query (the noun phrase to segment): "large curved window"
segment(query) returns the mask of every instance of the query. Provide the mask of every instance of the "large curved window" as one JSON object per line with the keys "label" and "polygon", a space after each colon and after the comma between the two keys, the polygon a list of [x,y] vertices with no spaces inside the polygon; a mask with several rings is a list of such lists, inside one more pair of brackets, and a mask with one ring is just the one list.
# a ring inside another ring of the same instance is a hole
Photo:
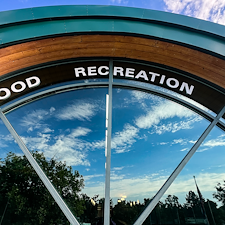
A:
{"label": "large curved window", "polygon": [[[168,76],[160,74],[161,69],[145,64],[133,64],[129,62],[115,61],[116,69],[112,67],[113,60],[105,62],[97,61],[72,62],[68,68],[65,64],[46,69],[47,78],[42,73],[45,69],[41,69],[36,72],[47,82],[40,90],[36,90],[3,105],[1,115],[2,120],[0,137],[1,157],[1,174],[8,159],[15,167],[18,163],[12,160],[12,155],[16,159],[25,159],[20,168],[24,169],[28,165],[43,190],[36,187],[32,187],[41,201],[35,205],[47,202],[43,207],[36,210],[41,215],[39,224],[54,223],[89,224],[104,223],[109,225],[109,221],[119,224],[180,224],[203,221],[205,216],[197,218],[200,208],[191,208],[187,199],[193,197],[191,191],[197,196],[193,176],[195,176],[203,194],[204,198],[208,198],[213,210],[217,212],[213,201],[212,194],[218,199],[213,191],[218,182],[223,182],[223,164],[224,130],[224,122],[221,118],[225,111],[214,110],[213,106],[221,108],[218,101],[211,107],[208,103],[207,107],[202,105],[205,101],[196,102],[199,96],[191,96],[194,87],[188,77],[183,77],[181,82],[178,75],[169,71]],[[8,221],[11,209],[7,198],[1,198],[1,220]],[[51,83],[50,78],[52,71],[56,72],[57,81]],[[32,183],[28,175],[27,180],[23,185],[29,190]],[[48,209],[57,212],[58,217],[50,213]],[[63,81],[62,74],[67,78],[65,83],[56,83]],[[29,201],[22,203],[17,198],[17,203],[26,205]],[[210,183],[214,182],[212,187],[206,187]],[[146,75],[150,67],[153,71]],[[19,144],[21,151],[13,140]],[[6,181],[4,177],[1,186]],[[5,196],[11,196],[9,191]],[[5,124],[12,135],[6,129]],[[157,77],[161,78],[156,82]],[[161,71],[166,72],[165,68]],[[74,76],[77,80],[73,81]],[[212,93],[217,91],[213,89]]]}

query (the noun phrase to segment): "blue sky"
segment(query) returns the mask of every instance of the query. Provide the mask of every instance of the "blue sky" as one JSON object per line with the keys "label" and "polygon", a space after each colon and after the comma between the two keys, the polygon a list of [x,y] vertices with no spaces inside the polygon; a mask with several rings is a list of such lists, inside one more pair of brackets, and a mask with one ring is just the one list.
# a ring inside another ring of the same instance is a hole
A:
{"label": "blue sky", "polygon": [[[155,194],[209,124],[205,119],[180,105],[156,96],[136,91],[119,89],[113,89],[112,161],[111,170],[111,193],[114,203],[123,196],[132,201],[138,200],[142,202],[144,198],[150,198]],[[7,117],[30,150],[37,150],[43,152],[48,159],[54,157],[58,160],[64,161],[82,174],[85,180],[85,189],[82,191],[92,197],[97,194],[104,197],[105,159],[105,128],[106,100],[107,88],[74,91],[60,94],[39,100],[9,113]],[[219,128],[215,128],[205,141],[165,195],[174,194],[179,197],[181,202],[185,201],[185,195],[191,190],[196,191],[193,178],[195,174],[204,197],[212,199],[212,194],[215,190],[215,185],[224,179],[225,155],[224,149],[225,143],[225,134]],[[8,133],[5,128],[0,137],[1,149],[1,157],[11,150],[17,153],[21,153]]]}
{"label": "blue sky", "polygon": [[181,14],[206,20],[221,24],[225,24],[225,0],[81,0],[35,0],[12,0],[10,1],[5,1],[1,2],[0,11],[3,11],[17,9],[34,7],[56,5],[114,5],[121,6],[136,7],[157,10],[170,12],[174,13]]}

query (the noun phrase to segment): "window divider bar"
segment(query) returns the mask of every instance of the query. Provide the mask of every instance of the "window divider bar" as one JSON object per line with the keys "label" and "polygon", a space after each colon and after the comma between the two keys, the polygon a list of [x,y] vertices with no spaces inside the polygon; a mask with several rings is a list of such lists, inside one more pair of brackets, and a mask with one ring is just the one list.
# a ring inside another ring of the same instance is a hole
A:
{"label": "window divider bar", "polygon": [[64,201],[58,193],[55,188],[49,180],[45,174],[32,155],[24,143],[11,124],[5,116],[1,110],[0,111],[0,117],[7,128],[16,141],[19,146],[30,163],[31,165],[38,175],[40,179],[41,179],[45,186],[48,190],[64,214],[72,225],[79,225],[78,221],[76,219]]}
{"label": "window divider bar", "polygon": [[113,72],[113,61],[112,58],[109,62],[109,77],[108,96],[108,109],[105,110],[108,112],[107,119],[108,119],[107,133],[107,143],[106,155],[105,176],[105,193],[104,212],[104,225],[110,225],[110,179],[111,159],[111,142],[112,122],[112,92]]}
{"label": "window divider bar", "polygon": [[210,124],[206,129],[198,140],[187,154],[180,163],[167,180],[153,198],[152,200],[139,217],[135,222],[134,225],[141,225],[146,219],[158,203],[160,199],[163,195],[168,189],[173,182],[182,170],[184,167],[192,157],[202,143],[206,138],[211,131],[216,125],[219,121],[219,120],[223,115],[225,112],[225,105],[220,112]]}

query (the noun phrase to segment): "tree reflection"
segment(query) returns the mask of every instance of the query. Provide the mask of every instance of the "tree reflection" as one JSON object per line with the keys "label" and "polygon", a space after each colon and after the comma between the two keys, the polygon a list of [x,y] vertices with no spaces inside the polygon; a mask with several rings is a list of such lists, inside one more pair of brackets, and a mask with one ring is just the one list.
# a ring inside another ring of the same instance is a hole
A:
{"label": "tree reflection", "polygon": [[[0,169],[0,218],[1,224],[28,224],[69,224],[67,220],[25,157],[10,152],[5,159],[1,160]],[[104,206],[104,198],[99,198],[99,194],[91,197],[86,194],[81,194],[84,187],[85,181],[83,177],[78,171],[74,171],[64,162],[57,161],[53,159],[48,160],[44,157],[43,153],[33,152],[33,156],[42,168],[65,201],[80,223],[85,223],[91,225],[99,225],[103,224]],[[201,202],[199,196],[194,191],[190,191],[186,194],[185,203],[181,204],[178,197],[174,195],[168,195],[164,201],[160,201],[143,224],[145,225],[162,224],[206,224],[206,218],[202,210],[201,205],[203,203],[209,223],[211,225],[223,225],[225,222],[225,183],[216,185],[216,192],[212,195],[223,204],[219,208],[216,203],[210,200],[205,200],[203,197]],[[141,204],[139,201],[127,201],[123,198],[118,201],[114,206],[111,199],[110,211],[111,215],[111,225],[132,225],[152,200],[146,197]]]}
{"label": "tree reflection", "polygon": [[[5,159],[0,161],[0,206],[1,224],[69,224],[67,220],[62,212],[28,161],[25,156],[21,156],[10,152]],[[66,166],[66,162],[58,162],[53,159],[47,160],[42,153],[34,152],[32,154],[35,159],[42,168],[59,193],[66,202],[74,214],[78,217],[82,214],[85,208],[84,201],[79,194],[84,186],[84,182],[83,178],[78,171],[72,171],[72,167]]]}
{"label": "tree reflection", "polygon": [[[206,219],[201,209],[201,203],[199,198],[193,191],[189,191],[189,192],[186,196],[186,202],[183,204],[179,203],[178,197],[174,195],[168,195],[164,202],[164,203],[160,201],[148,217],[143,224],[145,225],[162,224],[181,224],[179,225],[188,224],[207,224]],[[134,222],[147,206],[151,201],[153,199],[144,199],[144,203],[140,204],[131,204],[127,201],[118,202],[113,209],[113,219],[117,225],[130,225],[134,223]],[[206,210],[206,214],[210,225],[220,225],[224,224],[225,220],[225,205],[218,207],[216,203],[212,201],[204,199],[204,206]]]}

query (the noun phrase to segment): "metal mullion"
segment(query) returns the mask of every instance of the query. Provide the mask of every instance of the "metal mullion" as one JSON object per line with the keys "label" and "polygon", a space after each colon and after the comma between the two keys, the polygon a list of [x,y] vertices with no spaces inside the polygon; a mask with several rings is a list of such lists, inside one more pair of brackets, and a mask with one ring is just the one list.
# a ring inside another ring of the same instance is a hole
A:
{"label": "metal mullion", "polygon": [[76,219],[65,203],[52,184],[49,180],[32,155],[24,143],[11,124],[5,116],[1,110],[0,111],[0,117],[7,128],[14,138],[21,149],[33,168],[36,172],[56,202],[66,217],[72,225],[79,225],[78,221]]}
{"label": "metal mullion", "polygon": [[222,110],[220,112],[206,129],[198,140],[187,154],[180,163],[167,180],[161,188],[157,193],[149,204],[145,209],[138,219],[135,221],[134,225],[139,225],[143,223],[155,207],[159,201],[160,199],[170,186],[191,158],[205,139],[213,128],[215,127],[219,120],[223,115],[225,112],[225,105]]}
{"label": "metal mullion", "polygon": [[109,113],[106,115],[106,119],[108,119],[108,120],[107,125],[108,123],[107,130],[107,134],[106,139],[107,137],[107,144],[106,142],[107,147],[106,156],[106,163],[105,170],[106,168],[105,185],[105,195],[104,214],[104,225],[110,225],[110,178],[111,158],[111,141],[112,121],[112,92],[113,72],[113,62],[114,61],[110,60],[109,65],[110,70],[109,71],[109,77],[108,96],[108,109],[105,110]]}

